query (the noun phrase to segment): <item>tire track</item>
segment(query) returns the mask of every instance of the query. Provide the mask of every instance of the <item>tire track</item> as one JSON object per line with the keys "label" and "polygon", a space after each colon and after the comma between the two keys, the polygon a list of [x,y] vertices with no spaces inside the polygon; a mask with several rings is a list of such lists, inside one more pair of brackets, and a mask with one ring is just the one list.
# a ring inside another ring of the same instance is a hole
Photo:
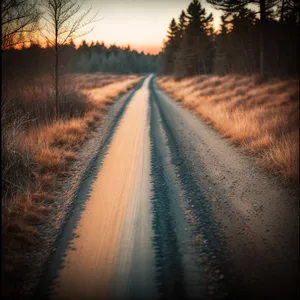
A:
{"label": "tire track", "polygon": [[218,237],[218,228],[213,218],[210,203],[203,195],[199,186],[195,180],[185,153],[181,150],[182,146],[174,133],[172,128],[169,124],[167,117],[172,118],[171,112],[165,110],[154,89],[154,83],[152,78],[150,85],[151,100],[150,104],[151,110],[151,126],[152,164],[153,198],[152,202],[154,213],[153,229],[155,233],[154,245],[156,251],[157,267],[159,276],[160,290],[163,299],[198,299],[202,297],[209,299],[222,298],[226,297],[225,284],[220,280],[224,277],[218,256],[220,258],[220,249]]}
{"label": "tire track", "polygon": [[126,110],[128,105],[137,91],[141,88],[146,78],[143,78],[139,84],[130,92],[120,108],[119,108],[111,122],[107,127],[106,135],[99,147],[96,155],[91,160],[83,177],[82,177],[78,187],[78,191],[66,216],[56,240],[56,245],[54,246],[55,252],[54,250],[44,265],[42,274],[39,283],[35,292],[34,298],[39,299],[44,298],[42,299],[50,298],[53,294],[52,285],[57,276],[57,271],[62,268],[65,257],[68,249],[72,248],[71,242],[77,237],[74,233],[74,229],[77,225],[85,208],[85,205],[90,196],[92,183],[96,180],[99,169],[101,169],[102,164],[115,133]]}
{"label": "tire track", "polygon": [[182,187],[185,193],[184,199],[196,219],[195,226],[205,244],[204,251],[200,251],[202,261],[208,266],[208,276],[216,283],[216,287],[208,285],[207,292],[218,299],[258,299],[262,297],[266,299],[297,299],[299,292],[299,271],[296,267],[299,261],[299,206],[295,196],[280,185],[277,179],[256,166],[253,161],[223,139],[219,134],[164,93],[152,82],[151,93],[158,108],[168,139],[169,146],[172,153],[172,161],[177,168]]}

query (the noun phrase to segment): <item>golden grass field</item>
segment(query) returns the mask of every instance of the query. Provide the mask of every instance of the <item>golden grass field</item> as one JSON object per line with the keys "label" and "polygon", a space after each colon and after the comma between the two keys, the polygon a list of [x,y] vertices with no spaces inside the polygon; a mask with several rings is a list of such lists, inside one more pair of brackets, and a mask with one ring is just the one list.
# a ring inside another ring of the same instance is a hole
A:
{"label": "golden grass field", "polygon": [[215,76],[204,75],[177,81],[172,77],[160,77],[157,81],[158,85],[175,99],[181,102],[184,106],[198,114],[204,120],[233,142],[239,144],[244,149],[255,155],[257,163],[267,168],[273,172],[281,175],[285,182],[296,182],[299,177],[299,80],[295,79],[285,80],[274,80],[260,84],[256,81],[255,77],[237,76],[232,75],[224,76]]}
{"label": "golden grass field", "polygon": [[[64,79],[64,88],[66,105],[61,107],[61,115],[58,120],[50,113],[53,106],[53,88],[49,77],[38,78],[29,82],[19,82],[14,87],[7,84],[4,90],[4,103],[2,107],[2,150],[4,190],[2,197],[2,235],[4,242],[4,271],[8,281],[10,276],[22,276],[20,271],[26,266],[25,253],[38,237],[39,233],[31,223],[46,222],[47,216],[51,211],[51,205],[56,199],[49,194],[58,188],[57,182],[60,176],[67,176],[69,163],[77,159],[76,152],[80,147],[91,135],[94,128],[99,125],[108,106],[122,93],[126,92],[139,82],[142,76],[130,75],[112,75],[100,74],[81,74],[67,75]],[[45,199],[49,205],[45,206]]]}

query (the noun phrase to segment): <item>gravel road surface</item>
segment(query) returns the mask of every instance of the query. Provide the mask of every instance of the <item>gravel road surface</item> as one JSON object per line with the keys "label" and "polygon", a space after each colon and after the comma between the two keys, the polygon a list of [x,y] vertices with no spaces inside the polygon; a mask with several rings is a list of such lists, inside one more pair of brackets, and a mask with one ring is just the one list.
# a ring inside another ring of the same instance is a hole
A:
{"label": "gravel road surface", "polygon": [[149,75],[135,91],[127,95],[114,121],[97,145],[97,151],[78,188],[78,192],[57,241],[56,251],[49,257],[35,297],[56,299],[297,299],[299,295],[299,209],[297,195],[283,187],[278,179],[256,166],[253,161],[198,118],[173,100],[157,87],[154,75]]}

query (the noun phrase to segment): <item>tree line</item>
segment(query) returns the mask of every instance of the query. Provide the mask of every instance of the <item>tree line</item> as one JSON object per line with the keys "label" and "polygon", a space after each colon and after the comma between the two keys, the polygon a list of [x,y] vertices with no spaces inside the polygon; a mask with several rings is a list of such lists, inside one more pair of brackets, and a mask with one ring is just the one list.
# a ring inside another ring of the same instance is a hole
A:
{"label": "tree line", "polygon": [[[66,72],[110,72],[123,74],[155,72],[157,65],[157,60],[155,56],[137,52],[127,47],[118,47],[114,45],[109,47],[99,43],[88,45],[84,41],[77,50],[73,42],[77,38],[84,36],[92,30],[87,28],[96,21],[97,13],[93,11],[91,7],[85,9],[84,4],[85,0],[2,0],[1,5],[1,34],[2,38],[1,43],[3,70],[2,75],[7,79],[17,75],[29,77],[43,71],[52,75],[55,92],[55,116],[59,118],[59,103],[62,96],[62,78]],[[46,40],[47,48],[40,47],[38,42],[42,39]],[[29,47],[23,46],[29,43]]]}
{"label": "tree line", "polygon": [[299,74],[299,5],[298,1],[278,0],[244,0],[240,1],[232,0],[206,0],[216,8],[222,10],[220,30],[216,33],[213,28],[213,15],[207,13],[199,0],[192,0],[187,9],[182,11],[178,19],[172,18],[167,33],[167,39],[164,45],[161,57],[162,71],[166,74],[174,74],[179,78],[189,76],[193,76],[201,74],[222,74],[234,73],[251,75],[252,74],[260,74],[261,78],[293,76]]}
{"label": "tree line", "polygon": [[[64,72],[80,72],[87,73],[100,72],[107,73],[130,74],[134,73],[137,74],[155,72],[159,71],[159,65],[158,56],[147,54],[131,49],[130,46],[123,47],[114,45],[108,47],[104,43],[92,42],[89,44],[84,40],[77,48],[73,41],[61,46],[60,63],[60,69]],[[12,48],[8,49],[3,52],[3,62],[5,65],[5,77],[11,77],[17,73],[23,74],[38,75],[46,73],[53,68],[53,59],[54,52],[52,46],[42,47],[37,43],[31,43],[29,46],[18,49]]]}
{"label": "tree line", "polygon": [[89,47],[84,40],[78,49],[79,58],[77,63],[73,64],[76,71],[83,72],[105,72],[123,74],[156,72],[157,68],[159,68],[157,55],[146,54],[142,51],[140,53],[128,46],[124,47],[113,45],[107,48],[103,42],[100,44],[99,42],[93,43],[93,41]]}

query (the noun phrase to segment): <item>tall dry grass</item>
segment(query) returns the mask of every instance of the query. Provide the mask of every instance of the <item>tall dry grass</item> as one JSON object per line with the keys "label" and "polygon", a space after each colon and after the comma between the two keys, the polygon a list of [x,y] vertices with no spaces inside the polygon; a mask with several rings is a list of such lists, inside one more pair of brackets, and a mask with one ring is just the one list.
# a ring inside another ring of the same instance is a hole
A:
{"label": "tall dry grass", "polygon": [[64,159],[54,159],[51,163],[42,157],[44,152],[50,161],[49,153],[53,151],[53,157],[57,156],[59,151],[63,154],[63,150],[76,151],[89,135],[92,128],[99,124],[104,112],[107,108],[119,94],[125,92],[138,82],[140,77],[133,75],[128,76],[99,74],[67,75],[62,83],[63,88],[60,97],[60,116],[58,120],[54,117],[54,89],[51,83],[51,77],[46,77],[20,80],[15,78],[13,82],[4,82],[1,112],[2,138],[2,159],[3,163],[2,178],[2,186],[3,190],[2,199],[2,204],[6,214],[10,215],[12,199],[16,199],[21,194],[29,193],[28,188],[36,179],[41,170],[45,170],[44,164],[55,167],[60,160],[63,165]]}
{"label": "tall dry grass", "polygon": [[298,182],[299,174],[299,80],[295,79],[285,80],[274,80],[260,84],[255,77],[237,76],[232,75],[224,76],[212,76],[204,75],[177,81],[171,77],[162,77],[157,80],[158,85],[187,108],[197,113],[207,122],[233,142],[240,145],[249,152],[255,155],[259,164],[280,175],[287,182]]}
{"label": "tall dry grass", "polygon": [[54,90],[50,77],[16,79],[2,83],[3,97],[2,95],[1,117],[2,133],[1,137],[2,181],[2,229],[5,282],[18,280],[25,274],[21,271],[26,269],[26,252],[39,234],[33,225],[39,223],[45,222],[51,209],[51,204],[56,201],[50,193],[59,188],[57,184],[59,177],[68,175],[68,165],[77,158],[76,152],[91,134],[93,129],[99,124],[109,104],[113,103],[119,94],[126,92],[139,82],[141,76],[129,75],[131,76],[103,74],[70,74],[65,77],[61,84],[62,88],[60,98],[60,116],[57,120],[54,115]]}

